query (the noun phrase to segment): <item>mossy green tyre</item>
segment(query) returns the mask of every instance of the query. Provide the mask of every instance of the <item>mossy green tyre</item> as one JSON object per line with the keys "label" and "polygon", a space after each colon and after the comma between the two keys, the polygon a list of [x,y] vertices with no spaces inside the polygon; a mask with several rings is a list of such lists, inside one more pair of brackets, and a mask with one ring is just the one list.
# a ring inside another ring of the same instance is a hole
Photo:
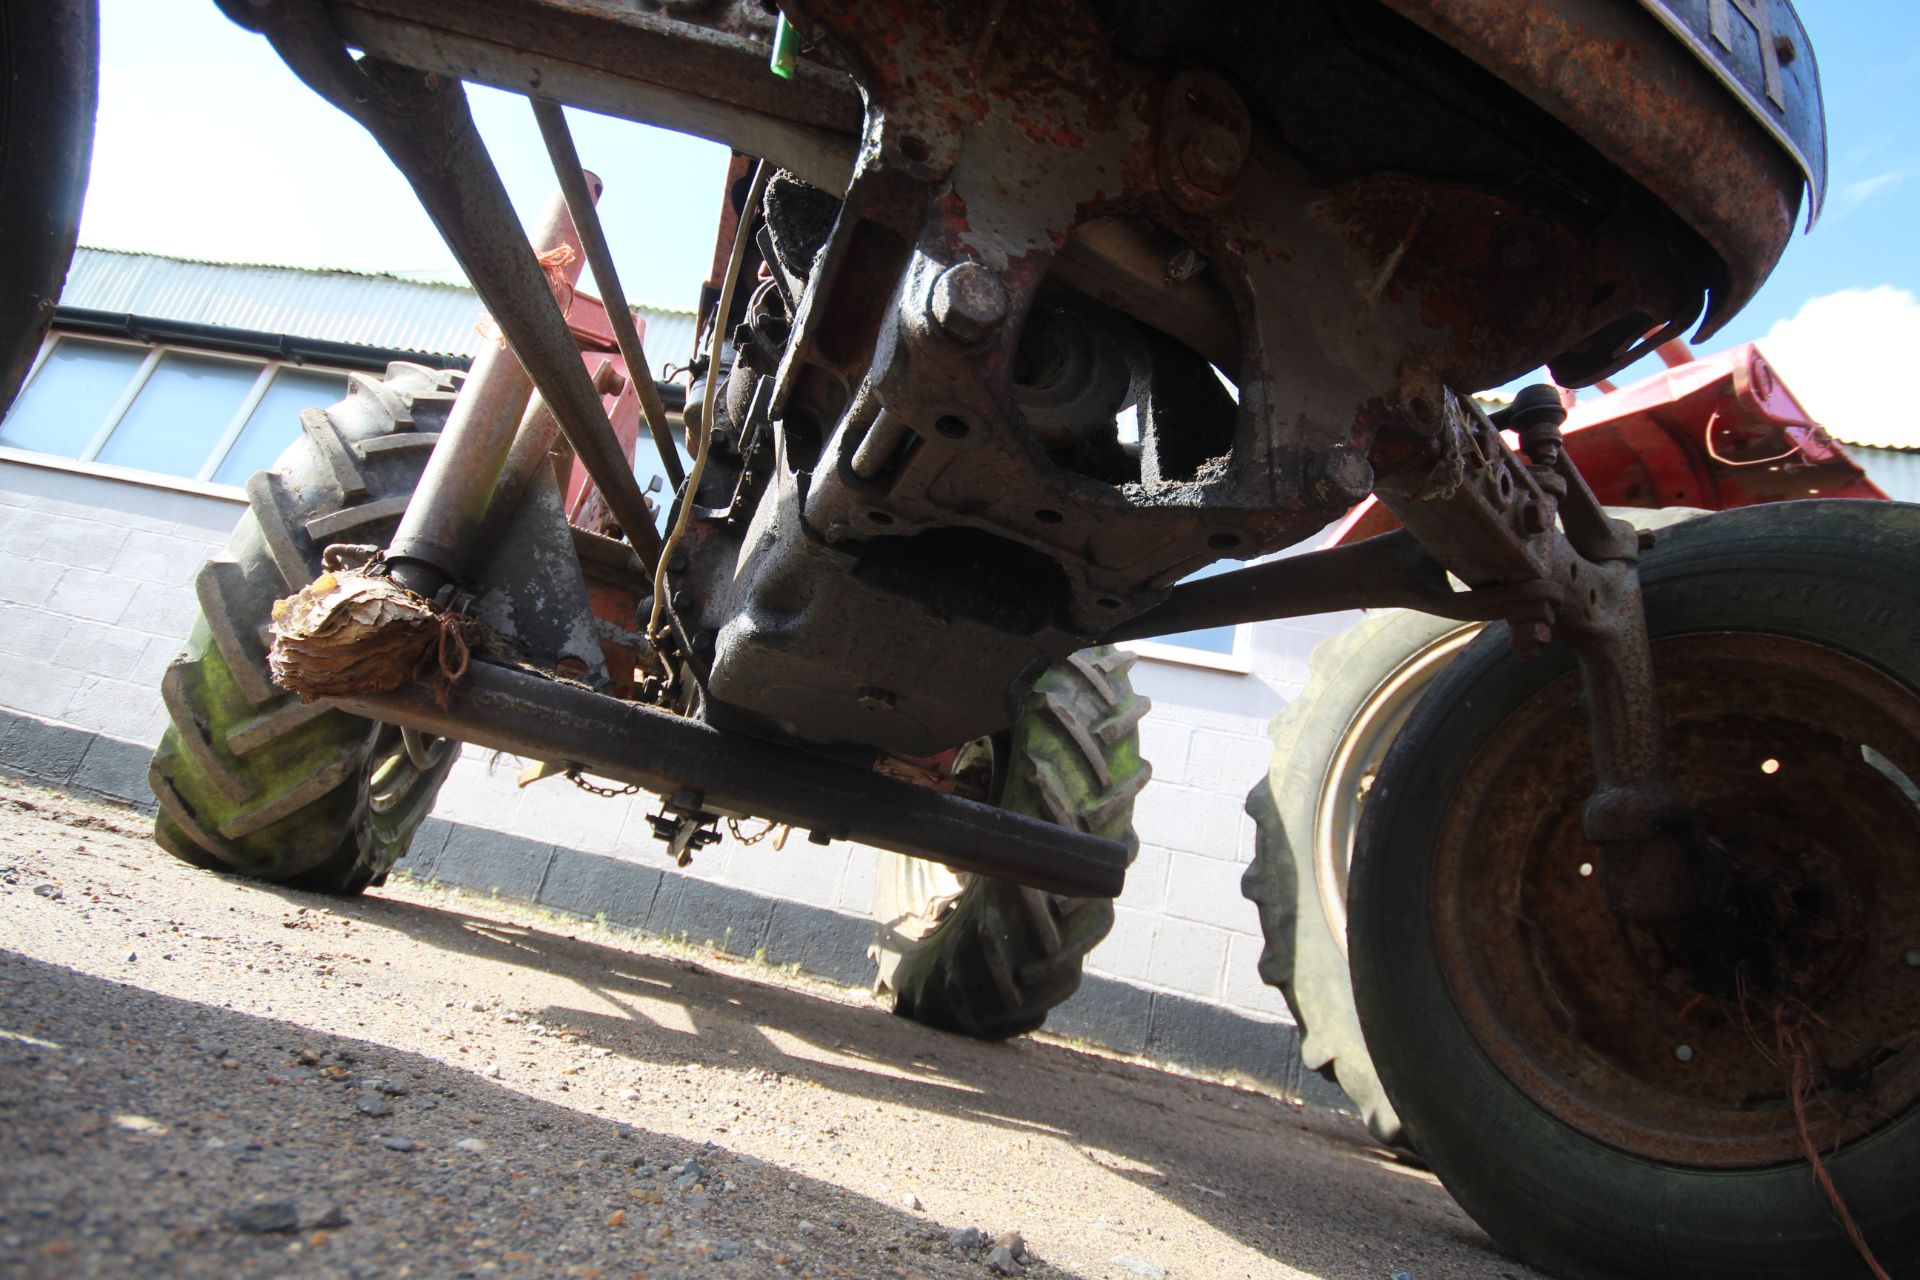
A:
{"label": "mossy green tyre", "polygon": [[[1079,988],[1087,953],[1110,932],[1115,917],[1112,901],[1055,895],[989,877],[960,875],[921,860],[885,853],[876,870],[877,986],[901,1017],[978,1038],[1001,1039],[1032,1031]],[[1151,770],[1140,755],[1138,726],[1149,702],[1133,691],[1127,674],[1135,655],[1110,647],[1074,654],[1040,679],[1001,750],[997,803],[1004,808],[1122,842],[1130,859],[1138,845],[1131,825],[1135,800]]]}
{"label": "mossy green tyre", "polygon": [[271,469],[248,483],[249,508],[222,554],[207,562],[195,580],[202,615],[161,685],[170,720],[148,774],[159,807],[155,835],[160,846],[190,864],[321,891],[353,894],[381,881],[404,853],[458,753],[456,744],[418,739],[387,726],[300,701],[271,684],[262,633],[274,602],[319,574],[323,548],[338,541],[386,545],[423,468],[452,396],[448,375],[410,365],[395,365],[383,381],[354,374],[346,400],[302,415],[302,435]]}

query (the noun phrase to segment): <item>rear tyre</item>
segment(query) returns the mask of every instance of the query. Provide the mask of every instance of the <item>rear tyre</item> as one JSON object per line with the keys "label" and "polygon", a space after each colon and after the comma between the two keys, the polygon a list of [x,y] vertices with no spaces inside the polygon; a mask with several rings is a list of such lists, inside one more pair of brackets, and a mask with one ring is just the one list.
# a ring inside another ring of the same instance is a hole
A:
{"label": "rear tyre", "polygon": [[1256,853],[1242,880],[1242,893],[1258,908],[1264,942],[1258,969],[1264,981],[1280,989],[1299,1029],[1301,1061],[1337,1085],[1355,1105],[1376,1140],[1389,1146],[1407,1146],[1404,1130],[1373,1069],[1353,1004],[1347,940],[1347,881],[1354,829],[1382,758],[1429,682],[1480,629],[1475,625],[1395,609],[1378,613],[1322,643],[1312,656],[1309,686],[1275,716],[1269,731],[1274,747],[1269,774],[1250,790],[1245,808],[1256,824]]}
{"label": "rear tyre", "polygon": [[1578,817],[1593,775],[1573,658],[1556,647],[1531,664],[1513,657],[1498,624],[1456,659],[1412,716],[1385,760],[1364,814],[1350,888],[1354,995],[1376,1068],[1421,1152],[1459,1202],[1503,1247],[1555,1276],[1797,1280],[1867,1275],[1804,1154],[1811,1142],[1878,1259],[1892,1275],[1920,1274],[1920,1042],[1912,1034],[1920,971],[1912,961],[1920,924],[1920,633],[1919,508],[1891,503],[1797,502],[1720,514],[1675,529],[1642,561],[1641,574],[1673,776],[1703,822],[1696,864],[1712,910],[1683,931],[1622,924],[1608,909]]}
{"label": "rear tyre", "polygon": [[96,0],[0,0],[0,149],[0,258],[0,417],[8,410],[50,325],[73,256],[91,156],[98,78],[98,17]]}
{"label": "rear tyre", "polygon": [[[978,1038],[1001,1039],[1036,1030],[1080,985],[1086,955],[1113,927],[1112,901],[1051,894],[993,878],[956,872],[929,861],[882,853],[875,874],[877,990],[901,1017]],[[985,740],[958,753],[952,771],[957,790],[1021,813],[1124,843],[1130,860],[1138,845],[1132,827],[1133,802],[1151,774],[1140,755],[1138,725],[1150,704],[1133,691],[1126,673],[1136,658],[1129,652],[1103,647],[1074,655],[1045,674],[1030,694],[1023,717],[1001,741]]]}
{"label": "rear tyre", "polygon": [[347,399],[327,410],[302,414],[302,436],[271,469],[248,483],[249,508],[222,554],[205,564],[195,582],[203,614],[161,685],[170,720],[150,768],[149,781],[160,806],[154,837],[165,850],[191,864],[324,892],[356,893],[381,882],[409,845],[458,753],[457,746],[300,701],[271,683],[262,635],[275,600],[298,590],[321,572],[320,553],[333,542],[387,544],[421,473],[453,395],[449,374],[397,363],[384,381],[353,374]]}

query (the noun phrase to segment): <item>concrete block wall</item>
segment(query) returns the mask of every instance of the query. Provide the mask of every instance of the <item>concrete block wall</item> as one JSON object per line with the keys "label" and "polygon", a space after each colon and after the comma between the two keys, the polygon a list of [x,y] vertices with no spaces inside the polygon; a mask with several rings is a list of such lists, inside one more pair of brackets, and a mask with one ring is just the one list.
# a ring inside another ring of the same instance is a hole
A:
{"label": "concrete block wall", "polygon": [[[1246,791],[1267,769],[1271,715],[1305,686],[1311,649],[1350,618],[1255,627],[1248,673],[1227,672],[1145,658],[1133,668],[1133,680],[1155,705],[1142,727],[1144,752],[1155,772],[1136,809],[1140,848],[1110,937],[1089,959],[1090,982],[1052,1025],[1119,1048],[1214,1065],[1238,1063],[1247,1073],[1304,1087],[1291,1060],[1291,1023],[1279,994],[1259,981],[1257,917],[1238,889],[1255,840],[1243,808]],[[151,486],[71,469],[0,459],[0,708],[86,735],[95,770],[83,774],[84,757],[33,772],[108,795],[144,786],[144,758],[166,724],[157,689],[162,671],[184,641],[197,611],[192,578],[244,511],[238,497]],[[876,853],[857,845],[721,841],[680,871],[671,866],[645,824],[657,801],[648,795],[601,798],[580,793],[561,777],[517,789],[518,762],[468,748],[439,798],[433,826],[403,868],[430,869],[506,896],[588,906],[578,886],[592,882],[650,903],[636,927],[734,944],[751,935],[774,951],[786,945],[768,923],[781,904],[813,913],[802,933],[854,950],[857,964],[810,963],[818,971],[859,980]],[[14,727],[13,755],[55,751],[46,731]],[[567,859],[588,854],[625,867],[616,887],[603,868],[584,880]]]}

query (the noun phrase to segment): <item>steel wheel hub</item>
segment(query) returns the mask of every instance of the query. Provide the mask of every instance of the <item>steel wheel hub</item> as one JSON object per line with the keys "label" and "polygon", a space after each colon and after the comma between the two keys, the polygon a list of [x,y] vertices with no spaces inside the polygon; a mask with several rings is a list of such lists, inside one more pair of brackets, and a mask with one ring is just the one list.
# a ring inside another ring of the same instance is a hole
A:
{"label": "steel wheel hub", "polygon": [[1802,1131],[1825,1153],[1876,1130],[1920,1101],[1920,788],[1920,698],[1876,669],[1818,644],[1776,636],[1713,632],[1655,641],[1654,660],[1676,782],[1701,821],[1690,847],[1709,910],[1683,928],[1624,924],[1607,909],[1595,848],[1580,834],[1579,809],[1593,778],[1577,678],[1570,675],[1537,694],[1497,730],[1468,770],[1443,822],[1432,896],[1436,945],[1454,1001],[1490,1058],[1536,1105],[1595,1140],[1654,1160],[1706,1168],[1751,1168],[1803,1159]]}

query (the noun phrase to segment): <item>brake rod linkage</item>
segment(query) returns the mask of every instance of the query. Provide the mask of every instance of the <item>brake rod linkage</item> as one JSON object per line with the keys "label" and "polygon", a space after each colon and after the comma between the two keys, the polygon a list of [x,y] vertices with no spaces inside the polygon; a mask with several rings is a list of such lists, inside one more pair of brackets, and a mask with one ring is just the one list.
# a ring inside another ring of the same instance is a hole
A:
{"label": "brake rod linkage", "polygon": [[[222,6],[236,22],[263,33],[290,68],[308,85],[365,127],[404,175],[558,421],[564,435],[607,502],[608,509],[650,572],[661,545],[644,495],[587,372],[544,271],[530,247],[497,170],[470,115],[461,82],[349,54],[327,9],[316,0],[222,0]],[[651,382],[643,369],[633,376]]]}

